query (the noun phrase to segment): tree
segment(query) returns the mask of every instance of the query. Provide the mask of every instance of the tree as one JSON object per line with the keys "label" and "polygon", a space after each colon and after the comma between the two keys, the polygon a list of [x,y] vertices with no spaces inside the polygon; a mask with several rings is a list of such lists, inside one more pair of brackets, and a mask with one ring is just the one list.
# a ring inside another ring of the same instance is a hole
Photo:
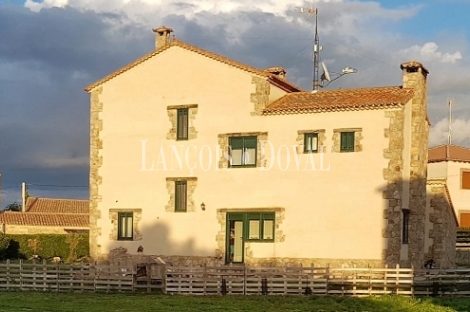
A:
{"label": "tree", "polygon": [[6,206],[5,211],[22,211],[22,205],[15,202]]}

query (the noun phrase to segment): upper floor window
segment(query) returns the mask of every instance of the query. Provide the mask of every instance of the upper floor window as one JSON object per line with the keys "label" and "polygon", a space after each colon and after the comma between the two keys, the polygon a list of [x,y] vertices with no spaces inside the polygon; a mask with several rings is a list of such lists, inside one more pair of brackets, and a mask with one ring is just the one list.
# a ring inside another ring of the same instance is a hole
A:
{"label": "upper floor window", "polygon": [[470,190],[470,170],[468,171],[462,171],[461,174],[461,188],[463,189]]}
{"label": "upper floor window", "polygon": [[314,153],[318,152],[318,133],[305,133],[304,136],[304,153]]}
{"label": "upper floor window", "polygon": [[182,109],[178,109],[177,112],[177,140],[188,140],[188,111],[187,107]]}
{"label": "upper floor window", "polygon": [[185,181],[176,181],[175,184],[175,212],[187,212],[187,182]]}
{"label": "upper floor window", "polygon": [[133,240],[133,213],[131,212],[122,212],[118,213],[118,240]]}
{"label": "upper floor window", "polygon": [[355,133],[353,132],[341,132],[340,143],[340,151],[343,152],[354,152],[355,148]]}
{"label": "upper floor window", "polygon": [[229,167],[256,167],[256,162],[257,140],[257,136],[247,136],[245,137],[230,137],[229,141],[230,149],[230,158]]}

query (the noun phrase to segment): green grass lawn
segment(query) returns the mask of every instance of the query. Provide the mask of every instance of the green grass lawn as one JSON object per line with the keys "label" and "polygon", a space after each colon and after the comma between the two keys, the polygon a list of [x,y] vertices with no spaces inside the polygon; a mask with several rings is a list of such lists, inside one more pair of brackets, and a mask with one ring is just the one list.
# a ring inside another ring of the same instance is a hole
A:
{"label": "green grass lawn", "polygon": [[192,296],[172,295],[115,293],[111,294],[97,293],[12,292],[0,292],[0,311],[5,312],[31,311],[38,312],[76,312],[80,311],[95,312],[111,311],[134,312],[159,311],[222,311],[226,312],[235,311],[264,311],[275,312],[287,311],[310,312],[319,311],[325,312],[354,311],[368,312],[377,311],[411,311],[422,312],[431,311],[442,312],[447,311],[470,312],[470,298],[444,298],[434,299],[430,298],[414,299],[408,297],[388,296],[381,297],[359,298],[332,296],[326,297],[312,296],[308,297],[252,296]]}

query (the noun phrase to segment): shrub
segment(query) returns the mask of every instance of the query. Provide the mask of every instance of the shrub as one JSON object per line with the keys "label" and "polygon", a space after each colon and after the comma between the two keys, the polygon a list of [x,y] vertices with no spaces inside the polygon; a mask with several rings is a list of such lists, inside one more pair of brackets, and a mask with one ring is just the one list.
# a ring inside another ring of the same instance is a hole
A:
{"label": "shrub", "polygon": [[12,235],[5,235],[5,238],[9,239],[10,243],[5,253],[4,258],[9,259],[29,259],[35,254],[36,254],[43,258],[59,257],[73,261],[78,258],[89,256],[89,245],[88,234],[40,234]]}

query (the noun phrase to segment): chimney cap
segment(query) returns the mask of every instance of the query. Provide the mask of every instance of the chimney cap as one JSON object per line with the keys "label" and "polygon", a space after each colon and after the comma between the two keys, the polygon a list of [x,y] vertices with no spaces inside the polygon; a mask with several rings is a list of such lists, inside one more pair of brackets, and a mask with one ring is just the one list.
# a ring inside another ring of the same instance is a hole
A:
{"label": "chimney cap", "polygon": [[413,61],[406,62],[401,64],[400,67],[402,70],[407,69],[416,69],[421,68],[422,71],[424,75],[430,74],[429,73],[429,71],[424,67],[422,63],[418,62],[419,61],[411,60]]}
{"label": "chimney cap", "polygon": [[153,32],[160,33],[158,34],[170,33],[174,31],[172,30],[174,29],[170,28],[167,27],[163,25],[158,28],[154,29],[153,28]]}
{"label": "chimney cap", "polygon": [[270,67],[265,69],[264,71],[274,74],[276,74],[276,75],[281,73],[284,74],[286,73],[286,70],[282,67],[276,66],[278,67]]}

